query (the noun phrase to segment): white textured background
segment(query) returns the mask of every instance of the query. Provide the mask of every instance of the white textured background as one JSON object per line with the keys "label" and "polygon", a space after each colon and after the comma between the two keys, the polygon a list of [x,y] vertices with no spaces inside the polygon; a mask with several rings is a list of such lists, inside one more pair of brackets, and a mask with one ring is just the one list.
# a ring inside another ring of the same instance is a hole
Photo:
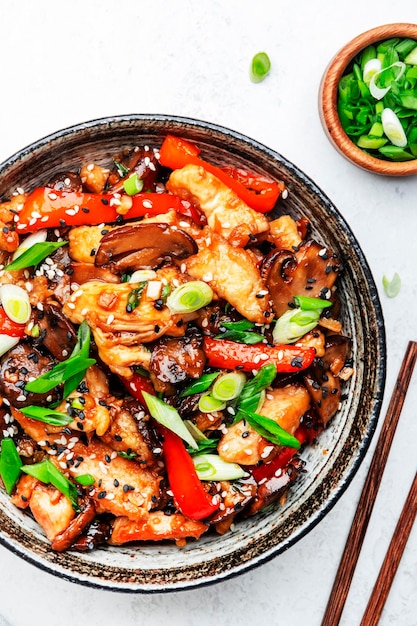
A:
{"label": "white textured background", "polygon": [[[340,210],[358,238],[372,270],[381,295],[387,331],[388,371],[383,416],[409,339],[417,339],[417,182],[416,178],[384,179],[355,168],[335,152],[322,131],[317,110],[318,85],[328,61],[343,44],[363,31],[390,22],[417,22],[417,0],[352,0],[341,3],[330,0],[294,0],[285,3],[278,0],[176,0],[172,2],[160,0],[74,0],[68,3],[45,0],[0,0],[0,162],[25,145],[57,129],[102,116],[127,113],[162,113],[189,116],[224,125],[250,136],[283,154],[313,178]],[[221,584],[186,592],[132,596],[84,588],[42,572],[0,547],[0,625],[25,626],[89,624],[93,625],[158,626],[165,623],[174,626],[249,626],[266,623],[276,626],[319,626],[377,437],[357,476],[336,506],[313,531],[285,553],[257,569]],[[358,626],[416,468],[417,407],[416,374],[406,402],[342,621],[341,626]],[[413,530],[382,617],[381,625],[417,626],[417,533]],[[257,86],[248,81],[248,66],[254,53],[267,50],[273,66],[270,76]],[[381,289],[381,278],[399,272],[403,285],[398,297],[389,301]]]}

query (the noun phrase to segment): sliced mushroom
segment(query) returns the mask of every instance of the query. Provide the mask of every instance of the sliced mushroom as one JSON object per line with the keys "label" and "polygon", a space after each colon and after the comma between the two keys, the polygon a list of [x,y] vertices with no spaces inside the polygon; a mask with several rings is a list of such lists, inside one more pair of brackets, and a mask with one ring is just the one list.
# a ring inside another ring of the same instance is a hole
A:
{"label": "sliced mushroom", "polygon": [[109,232],[103,238],[96,255],[95,262],[96,266],[107,266],[115,273],[122,273],[128,271],[158,267],[166,260],[174,258],[180,260],[197,253],[197,245],[190,235],[180,229],[175,229],[164,223],[138,223],[140,224],[127,225]]}
{"label": "sliced mushroom", "polygon": [[307,240],[294,252],[283,250],[274,250],[266,256],[261,267],[261,275],[265,280],[271,296],[273,308],[277,316],[281,316],[289,308],[294,296],[299,295],[314,297],[329,298],[329,291],[332,287],[337,277],[340,266],[340,261],[334,253],[313,240]]}
{"label": "sliced mushroom", "polygon": [[108,283],[119,283],[120,281],[116,275],[108,269],[101,267],[97,267],[90,263],[77,263],[73,262],[71,266],[72,273],[71,276],[71,282],[80,285],[92,280],[99,280]]}
{"label": "sliced mushroom", "polygon": [[265,479],[258,487],[257,493],[255,497],[243,513],[245,517],[252,515],[263,509],[284,495],[291,484],[293,484],[305,466],[305,462],[295,455],[284,469],[278,470],[271,476]]}
{"label": "sliced mushroom", "polygon": [[56,174],[54,178],[49,181],[47,186],[57,191],[78,192],[82,191],[82,182],[80,177],[78,173],[68,171],[64,171]]}
{"label": "sliced mushroom", "polygon": [[40,332],[38,345],[42,344],[57,360],[62,361],[68,358],[76,343],[77,339],[76,331],[71,323],[62,312],[61,308],[49,303],[44,303],[42,311],[37,310],[35,321],[39,328]]}

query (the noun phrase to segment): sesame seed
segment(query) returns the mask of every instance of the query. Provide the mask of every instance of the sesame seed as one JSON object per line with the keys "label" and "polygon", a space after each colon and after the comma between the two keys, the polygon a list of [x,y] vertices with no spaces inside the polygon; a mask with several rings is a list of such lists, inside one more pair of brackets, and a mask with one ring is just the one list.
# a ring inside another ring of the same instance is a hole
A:
{"label": "sesame seed", "polygon": [[110,314],[107,319],[107,324],[110,325],[111,325],[115,318],[116,317],[112,314]]}
{"label": "sesame seed", "polygon": [[70,302],[68,302],[67,305],[67,307],[71,309],[75,309],[76,307],[74,303]]}
{"label": "sesame seed", "polygon": [[152,202],[148,200],[144,200],[142,203],[144,208],[149,208],[150,210],[153,206],[153,204]]}
{"label": "sesame seed", "polygon": [[26,399],[26,395],[22,394],[20,394],[16,399],[16,401],[20,402],[24,402]]}
{"label": "sesame seed", "polygon": [[284,189],[281,194],[282,199],[286,199],[288,196],[288,189]]}

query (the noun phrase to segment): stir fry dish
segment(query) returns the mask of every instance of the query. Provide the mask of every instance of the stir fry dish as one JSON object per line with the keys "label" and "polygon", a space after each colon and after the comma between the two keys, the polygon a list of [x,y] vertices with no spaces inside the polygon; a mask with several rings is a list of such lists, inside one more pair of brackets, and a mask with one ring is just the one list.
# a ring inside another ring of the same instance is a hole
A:
{"label": "stir fry dish", "polygon": [[307,470],[301,454],[303,447],[313,445],[344,400],[343,384],[353,373],[350,339],[343,335],[343,310],[336,283],[343,268],[337,254],[326,246],[302,214],[295,219],[285,212],[286,185],[239,168],[217,166],[201,157],[198,146],[169,134],[159,146],[123,147],[104,164],[87,162],[44,181],[42,188],[12,190],[0,205],[0,488],[8,493],[14,505],[36,519],[55,551],[90,550],[99,545],[171,540],[180,546],[209,532],[233,532],[235,524],[275,503],[282,504],[291,485]]}

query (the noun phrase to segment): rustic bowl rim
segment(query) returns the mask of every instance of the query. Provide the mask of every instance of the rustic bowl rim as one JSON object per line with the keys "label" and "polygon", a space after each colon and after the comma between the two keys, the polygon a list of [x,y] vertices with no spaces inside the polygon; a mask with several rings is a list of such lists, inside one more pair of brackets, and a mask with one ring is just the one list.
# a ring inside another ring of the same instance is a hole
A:
{"label": "rustic bowl rim", "polygon": [[[376,343],[372,348],[372,357],[376,359],[371,400],[367,393],[366,427],[360,442],[355,439],[357,446],[341,476],[328,478],[328,483],[336,481],[325,501],[321,501],[304,523],[298,525],[293,533],[279,543],[275,542],[275,527],[266,534],[267,541],[257,543],[259,526],[256,532],[250,531],[247,552],[251,554],[247,561],[242,558],[242,552],[233,552],[229,561],[223,561],[221,554],[216,558],[218,562],[213,571],[207,570],[193,579],[193,572],[186,571],[185,577],[167,581],[160,578],[152,579],[146,584],[142,579],[121,580],[118,567],[110,567],[104,578],[103,572],[95,573],[97,567],[87,567],[87,572],[75,567],[71,569],[66,565],[74,560],[56,562],[55,557],[34,548],[29,539],[24,543],[19,536],[11,536],[0,526],[0,543],[17,555],[48,573],[85,586],[118,592],[139,593],[163,593],[197,588],[232,578],[271,560],[296,543],[316,526],[334,506],[348,487],[365,457],[376,428],[383,400],[386,376],[386,348],[384,319],[378,292],[368,263],[356,238],[342,215],[320,188],[300,169],[277,152],[241,133],[216,124],[193,118],[160,114],[130,114],[96,119],[59,130],[25,147],[0,164],[0,187],[3,175],[15,168],[26,166],[26,161],[57,144],[62,146],[74,136],[78,139],[94,132],[110,132],[121,133],[128,128],[142,129],[143,124],[153,124],[166,135],[168,127],[173,132],[203,133],[208,142],[214,137],[230,143],[226,150],[234,156],[241,150],[246,155],[246,150],[256,151],[259,157],[283,169],[298,182],[313,196],[320,201],[321,207],[330,218],[335,220],[351,253],[361,265],[361,278],[366,284],[369,309],[365,316],[371,316]],[[274,523],[278,524],[278,515],[274,515]],[[362,295],[355,294],[355,298],[361,299]],[[27,529],[22,529],[23,537]],[[99,564],[98,569],[106,567]],[[339,459],[340,450],[335,458]],[[152,576],[155,570],[149,570]]]}
{"label": "rustic bowl rim", "polygon": [[417,40],[417,24],[399,22],[378,26],[361,33],[342,46],[329,63],[321,79],[319,90],[319,114],[323,127],[328,138],[333,145],[344,157],[363,169],[382,175],[395,176],[405,176],[417,174],[417,158],[409,161],[393,162],[382,160],[368,154],[356,146],[346,133],[343,128],[338,115],[337,108],[338,84],[347,66],[360,51],[367,46],[392,37],[409,37]]}

